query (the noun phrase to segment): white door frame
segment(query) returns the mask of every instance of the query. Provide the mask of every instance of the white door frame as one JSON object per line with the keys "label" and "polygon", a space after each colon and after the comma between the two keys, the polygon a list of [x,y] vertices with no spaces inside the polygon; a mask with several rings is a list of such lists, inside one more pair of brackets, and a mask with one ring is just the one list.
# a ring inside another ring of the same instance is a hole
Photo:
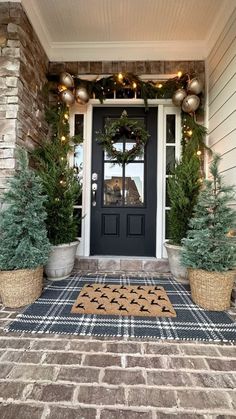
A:
{"label": "white door frame", "polygon": [[[76,104],[70,108],[70,124],[71,136],[74,132],[74,119],[75,114],[84,114],[84,141],[83,146],[84,150],[83,179],[82,226],[82,238],[78,250],[78,254],[87,257],[90,255],[90,240],[91,218],[91,180],[92,158],[92,130],[93,108],[96,107],[144,107],[143,99],[106,99],[102,105],[98,99],[91,99],[87,105],[82,106]],[[176,158],[178,159],[180,155],[181,129],[180,109],[172,105],[171,99],[149,99],[148,103],[149,107],[158,107],[157,132],[157,201],[156,224],[156,258],[159,259],[166,256],[163,246],[165,238],[164,228],[165,216],[165,176],[166,140],[166,128],[165,119],[167,114],[176,114]]]}

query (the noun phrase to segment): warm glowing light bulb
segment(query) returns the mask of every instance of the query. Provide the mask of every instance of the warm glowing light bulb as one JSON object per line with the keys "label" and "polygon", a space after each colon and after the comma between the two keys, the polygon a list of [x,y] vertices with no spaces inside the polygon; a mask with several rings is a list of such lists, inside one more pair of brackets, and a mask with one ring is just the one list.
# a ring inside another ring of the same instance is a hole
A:
{"label": "warm glowing light bulb", "polygon": [[198,150],[196,154],[199,156],[202,154],[201,150]]}
{"label": "warm glowing light bulb", "polygon": [[59,180],[61,181],[58,183],[63,184],[63,180]]}
{"label": "warm glowing light bulb", "polygon": [[191,137],[193,132],[191,131],[193,130],[188,130],[187,132],[188,136],[190,136]]}
{"label": "warm glowing light bulb", "polygon": [[123,80],[123,76],[122,73],[119,73],[118,76],[118,80],[121,81]]}
{"label": "warm glowing light bulb", "polygon": [[61,157],[61,161],[65,160],[64,159],[64,157]]}
{"label": "warm glowing light bulb", "polygon": [[134,85],[132,85],[134,89],[136,89],[137,85],[134,81],[133,84]]}
{"label": "warm glowing light bulb", "polygon": [[181,77],[183,73],[180,71],[179,70],[177,74],[179,79],[180,77],[181,79]]}
{"label": "warm glowing light bulb", "polygon": [[63,91],[67,90],[67,87],[63,85],[59,85],[58,88],[59,92],[63,92]]}
{"label": "warm glowing light bulb", "polygon": [[69,115],[66,113],[65,112],[64,117],[67,121],[69,119]]}
{"label": "warm glowing light bulb", "polygon": [[163,87],[163,86],[160,82],[157,87],[159,88],[159,89]]}
{"label": "warm glowing light bulb", "polygon": [[63,135],[61,138],[61,141],[65,141],[66,139],[65,135],[64,137]]}

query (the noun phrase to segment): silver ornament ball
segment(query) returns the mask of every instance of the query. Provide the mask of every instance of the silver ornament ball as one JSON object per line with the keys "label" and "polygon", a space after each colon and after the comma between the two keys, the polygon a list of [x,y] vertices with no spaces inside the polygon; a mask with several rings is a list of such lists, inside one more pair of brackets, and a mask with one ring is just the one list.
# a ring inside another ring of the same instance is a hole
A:
{"label": "silver ornament ball", "polygon": [[69,73],[65,72],[64,72],[60,74],[60,84],[68,88],[72,88],[74,86],[74,82],[73,78]]}
{"label": "silver ornament ball", "polygon": [[182,106],[181,105],[184,99],[187,95],[186,91],[184,89],[180,88],[181,89],[176,90],[173,95],[172,97],[172,101],[174,105],[178,106]]}
{"label": "silver ornament ball", "polygon": [[60,97],[61,101],[68,105],[72,105],[74,103],[75,99],[74,95],[73,94],[70,90],[66,89],[68,90],[65,90],[60,93]]}
{"label": "silver ornament ball", "polygon": [[187,89],[188,91],[189,92],[194,94],[197,95],[201,93],[203,88],[203,84],[200,78],[196,77],[191,80],[188,81]]}
{"label": "silver ornament ball", "polygon": [[182,106],[182,110],[187,113],[191,113],[196,111],[199,106],[200,102],[200,100],[198,96],[194,95],[188,95],[183,101]]}
{"label": "silver ornament ball", "polygon": [[80,87],[75,90],[75,95],[76,101],[80,104],[84,104],[88,102],[89,100],[89,95],[85,87]]}

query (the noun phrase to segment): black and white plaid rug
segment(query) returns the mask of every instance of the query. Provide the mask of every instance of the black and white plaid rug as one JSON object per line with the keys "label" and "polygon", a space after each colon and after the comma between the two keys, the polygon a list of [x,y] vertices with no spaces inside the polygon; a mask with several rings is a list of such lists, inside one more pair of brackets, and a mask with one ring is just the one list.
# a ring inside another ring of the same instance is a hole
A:
{"label": "black and white plaid rug", "polygon": [[[145,276],[140,278],[127,276],[118,278],[106,275],[101,276],[92,274],[83,276],[76,275],[66,280],[58,282],[48,282],[41,297],[17,316],[16,320],[9,324],[6,330],[10,331],[38,333],[51,333],[97,336],[108,336],[181,340],[219,341],[228,342],[236,341],[236,325],[226,312],[212,312],[201,309],[192,302],[188,285],[179,284],[170,276],[155,278]],[[163,286],[177,314],[176,318],[119,316],[74,314],[69,313],[83,285],[95,282],[125,285],[159,285]]]}

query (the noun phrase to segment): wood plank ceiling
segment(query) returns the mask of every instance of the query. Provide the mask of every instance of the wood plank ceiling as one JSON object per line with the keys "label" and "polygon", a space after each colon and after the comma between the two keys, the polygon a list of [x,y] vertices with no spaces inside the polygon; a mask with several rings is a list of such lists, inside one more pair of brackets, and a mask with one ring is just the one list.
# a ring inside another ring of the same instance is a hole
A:
{"label": "wood plank ceiling", "polygon": [[104,60],[125,60],[152,59],[173,60],[204,59],[214,43],[209,45],[213,35],[215,42],[233,10],[236,6],[236,0],[21,0],[23,6],[44,47],[49,59],[57,61],[64,60],[70,61],[81,60],[99,61]]}
{"label": "wood plank ceiling", "polygon": [[184,40],[203,40],[207,37],[209,30],[219,11],[225,1],[223,0],[65,0],[34,0],[35,3],[47,29],[51,42],[95,42],[132,41],[161,41]]}

